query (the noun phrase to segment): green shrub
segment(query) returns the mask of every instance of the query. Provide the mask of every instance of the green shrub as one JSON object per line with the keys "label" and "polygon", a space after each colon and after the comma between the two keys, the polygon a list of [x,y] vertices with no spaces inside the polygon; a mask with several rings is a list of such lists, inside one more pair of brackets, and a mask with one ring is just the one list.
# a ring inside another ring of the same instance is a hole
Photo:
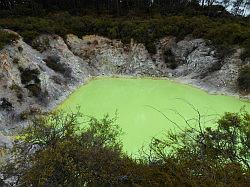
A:
{"label": "green shrub", "polygon": [[18,33],[24,37],[25,41],[31,42],[36,37],[40,34],[53,33],[64,37],[65,35],[70,33],[75,34],[80,37],[84,35],[94,34],[99,35],[113,39],[119,39],[124,42],[129,43],[132,37],[137,42],[145,44],[145,45],[150,53],[155,53],[155,42],[163,37],[171,35],[177,37],[179,40],[184,38],[185,36],[190,35],[196,38],[204,38],[212,41],[213,44],[227,46],[228,48],[233,45],[239,45],[246,48],[249,48],[250,32],[250,28],[249,23],[237,19],[233,20],[225,18],[216,20],[203,16],[196,16],[192,17],[182,16],[161,17],[156,19],[144,19],[138,18],[133,20],[129,20],[124,18],[98,17],[85,16],[81,17],[76,16],[72,16],[66,12],[60,12],[62,13],[50,14],[44,18],[32,17],[25,17],[0,19],[0,26],[4,28],[8,28],[18,32]]}
{"label": "green shrub", "polygon": [[[208,116],[201,117],[198,110],[196,117],[187,122],[190,126],[186,129],[183,129],[178,133],[169,132],[165,138],[158,139],[154,138],[150,145],[150,160],[154,160],[155,163],[160,163],[166,170],[177,174],[175,170],[180,169],[177,176],[180,177],[187,182],[184,186],[200,186],[201,183],[204,186],[229,186],[246,186],[249,184],[250,168],[249,136],[250,132],[249,126],[250,122],[250,116],[247,112],[237,113],[225,113],[217,122],[216,126],[205,128],[203,122]],[[198,123],[201,127],[197,128]],[[216,176],[211,179],[210,176]],[[187,176],[188,180],[185,179]]]}
{"label": "green shrub", "polygon": [[20,38],[19,37],[19,36],[13,33],[7,32],[9,31],[0,30],[0,50],[6,45],[10,44],[14,41]]}
{"label": "green shrub", "polygon": [[[5,178],[16,176],[18,180],[16,185],[22,184],[22,186],[201,186],[229,186],[248,186],[249,182],[250,170],[249,161],[250,157],[248,144],[250,115],[246,113],[227,113],[218,120],[217,125],[213,128],[205,128],[201,126],[195,130],[191,127],[178,133],[168,133],[166,138],[159,139],[153,138],[148,151],[143,153],[139,159],[133,159],[122,152],[122,144],[120,140],[121,130],[115,122],[116,118],[110,118],[108,115],[99,120],[95,118],[85,116],[78,112],[66,114],[57,111],[46,115],[33,115],[32,122],[26,129],[24,129],[16,139],[12,154],[14,154],[13,158],[4,166],[2,171]],[[197,116],[190,125],[194,127],[196,123],[200,123],[204,116]],[[32,110],[21,113],[20,118],[26,119],[33,112]]]}
{"label": "green shrub", "polygon": [[247,93],[250,93],[250,65],[249,65],[247,66],[246,66],[240,69],[238,80],[238,85],[240,90]]}
{"label": "green shrub", "polygon": [[[100,120],[93,118],[89,119],[89,125],[80,131],[79,122],[82,121],[82,116],[77,113],[68,115],[55,113],[47,116],[34,118],[31,126],[24,130],[20,136],[19,140],[24,143],[15,146],[16,161],[23,163],[17,168],[8,167],[7,172],[12,172],[20,174],[20,181],[25,186],[35,185],[36,186],[84,186],[93,184],[93,186],[101,186],[106,183],[110,185],[119,183],[119,178],[123,176],[130,176],[129,170],[135,163],[131,162],[128,158],[122,158],[121,151],[121,146],[119,138],[121,131],[119,127],[113,123],[115,121],[107,116]],[[34,146],[39,149],[30,155],[27,151],[27,146]],[[30,164],[25,164],[28,158]]]}

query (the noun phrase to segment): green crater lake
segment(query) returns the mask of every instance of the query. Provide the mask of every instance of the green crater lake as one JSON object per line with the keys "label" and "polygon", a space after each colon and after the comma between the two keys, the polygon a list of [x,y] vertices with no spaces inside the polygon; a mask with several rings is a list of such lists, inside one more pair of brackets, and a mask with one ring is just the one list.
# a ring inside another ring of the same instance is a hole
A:
{"label": "green crater lake", "polygon": [[238,112],[243,108],[250,113],[250,103],[239,99],[235,97],[219,95],[211,95],[199,89],[186,85],[167,80],[116,78],[102,78],[95,79],[77,89],[59,108],[68,111],[75,111],[78,105],[83,114],[101,118],[107,113],[111,116],[114,116],[117,110],[118,116],[117,122],[124,132],[122,139],[124,146],[124,150],[129,153],[135,154],[144,145],[148,144],[152,137],[162,136],[168,130],[179,130],[176,126],[163,116],[166,115],[170,119],[177,123],[183,128],[187,126],[182,117],[189,119],[196,117],[197,114],[188,103],[191,103],[195,108],[199,110],[201,114],[208,117],[202,118],[202,122],[209,121],[205,124],[212,124],[211,119],[217,119],[225,112]]}

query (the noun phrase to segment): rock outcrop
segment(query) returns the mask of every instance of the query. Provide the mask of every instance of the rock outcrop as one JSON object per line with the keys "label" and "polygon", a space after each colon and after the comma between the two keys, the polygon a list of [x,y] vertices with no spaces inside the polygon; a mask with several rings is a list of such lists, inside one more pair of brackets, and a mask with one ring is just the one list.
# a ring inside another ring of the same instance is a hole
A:
{"label": "rock outcrop", "polygon": [[49,41],[46,45],[46,49],[41,53],[20,40],[13,44],[5,47],[4,49],[0,51],[0,102],[0,131],[7,133],[14,128],[20,127],[22,120],[25,120],[30,114],[38,112],[47,108],[54,102],[62,96],[64,92],[69,93],[74,88],[75,82],[81,83],[85,77],[89,76],[86,70],[88,66],[83,60],[75,56],[67,47],[67,46],[60,37],[56,38],[55,36],[42,36],[38,39],[41,45],[45,46],[44,41]]}
{"label": "rock outcrop", "polygon": [[72,35],[68,35],[66,38],[66,42],[69,47],[74,54],[79,57],[86,61],[92,69],[94,75],[112,75],[116,74],[139,75],[157,75],[158,71],[156,67],[146,49],[142,44],[137,44],[133,42],[129,45],[123,45],[120,41],[112,40],[98,36],[86,36],[80,39],[76,36]]}
{"label": "rock outcrop", "polygon": [[[174,37],[168,37],[164,38],[157,43],[157,54],[151,56],[142,44],[137,44],[132,41],[128,44],[98,36],[85,36],[81,39],[76,36],[70,34],[64,39],[56,35],[42,35],[32,42],[32,47],[24,42],[21,39],[12,44],[7,46],[0,51],[0,131],[6,135],[13,133],[24,125],[24,121],[32,114],[47,110],[51,110],[74,90],[78,86],[82,84],[92,77],[103,75],[122,75],[168,77],[200,87],[211,92],[219,92],[231,94],[238,94],[236,83],[238,75],[239,68],[246,63],[240,59],[240,49],[235,50],[235,53],[230,56],[218,57],[218,52],[213,46],[209,45],[202,39],[196,39],[188,38],[177,42]],[[6,143],[6,139],[0,138],[2,140]]]}
{"label": "rock outcrop", "polygon": [[[168,37],[166,44],[166,38],[159,42],[158,51],[161,55],[157,54],[159,64],[163,64],[165,59],[165,63],[168,66],[161,66],[160,70],[164,72],[166,76],[174,78],[178,81],[194,85],[211,93],[218,93],[232,95],[240,95],[237,86],[237,82],[239,69],[243,66],[248,63],[249,59],[247,59],[243,62],[240,57],[241,52],[242,54],[242,49],[236,48],[232,54],[227,54],[222,57],[218,50],[216,50],[214,46],[208,44],[202,39],[195,39],[187,38],[181,41],[177,42],[172,38],[170,41]],[[170,63],[174,64],[174,68],[172,68]],[[249,94],[243,97],[249,98]]]}

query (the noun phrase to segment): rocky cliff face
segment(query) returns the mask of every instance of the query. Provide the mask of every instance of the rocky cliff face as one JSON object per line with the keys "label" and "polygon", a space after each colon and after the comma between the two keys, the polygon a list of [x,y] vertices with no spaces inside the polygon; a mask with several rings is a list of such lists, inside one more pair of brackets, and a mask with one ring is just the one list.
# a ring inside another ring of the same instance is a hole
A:
{"label": "rocky cliff face", "polygon": [[81,39],[73,35],[68,35],[66,38],[66,42],[71,51],[77,56],[87,62],[92,69],[92,73],[94,76],[101,75],[112,75],[116,74],[135,75],[158,75],[159,72],[147,51],[142,44],[136,44],[132,42],[130,45],[123,45],[120,41],[112,40],[105,38],[97,36],[86,36]]}
{"label": "rocky cliff face", "polygon": [[168,77],[174,79],[200,87],[211,92],[221,92],[231,94],[238,94],[236,83],[239,68],[245,64],[250,62],[248,58],[244,63],[240,59],[240,49],[235,50],[234,54],[222,58],[218,56],[218,51],[208,44],[202,39],[197,39],[187,38],[181,41],[177,41],[172,37],[167,37],[158,42],[157,47],[157,54],[151,56],[142,44],[137,44],[132,41],[128,46],[118,41],[109,39],[98,36],[85,36],[81,39],[76,36],[70,34],[64,39],[55,35],[43,35],[39,37],[33,42],[32,47],[27,44],[20,39],[11,45],[7,46],[0,51],[0,143],[0,147],[11,146],[6,139],[6,135],[13,133],[23,125],[25,120],[31,115],[38,112],[51,109],[71,93],[76,87],[85,82],[92,77],[103,75],[120,75],[143,76]]}

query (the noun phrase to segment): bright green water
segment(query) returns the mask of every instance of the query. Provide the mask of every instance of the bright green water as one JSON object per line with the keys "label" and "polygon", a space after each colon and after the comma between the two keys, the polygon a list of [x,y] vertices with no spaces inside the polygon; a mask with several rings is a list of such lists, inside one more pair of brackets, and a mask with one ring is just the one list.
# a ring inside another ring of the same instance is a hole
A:
{"label": "bright green water", "polygon": [[[163,113],[172,120],[178,123],[183,127],[187,126],[182,119],[182,117],[175,112],[177,111],[187,119],[197,116],[195,112],[187,102],[192,103],[202,114],[209,115],[220,115],[227,111],[228,112],[239,112],[241,108],[245,106],[245,110],[250,112],[250,103],[242,101],[234,97],[218,95],[210,95],[205,92],[187,85],[181,84],[166,80],[138,79],[112,78],[91,80],[88,84],[81,87],[72,94],[60,107],[67,111],[74,111],[78,105],[84,114],[94,116],[99,118],[108,113],[113,117],[117,109],[118,111],[118,118],[117,122],[123,130],[124,134],[122,138],[124,145],[124,149],[130,153],[136,153],[139,148],[143,145],[146,145],[152,137],[162,135],[165,130],[176,129],[176,126],[167,120],[159,111]],[[212,117],[207,117],[203,119],[208,121]],[[214,118],[219,116],[213,116],[212,118]]]}

